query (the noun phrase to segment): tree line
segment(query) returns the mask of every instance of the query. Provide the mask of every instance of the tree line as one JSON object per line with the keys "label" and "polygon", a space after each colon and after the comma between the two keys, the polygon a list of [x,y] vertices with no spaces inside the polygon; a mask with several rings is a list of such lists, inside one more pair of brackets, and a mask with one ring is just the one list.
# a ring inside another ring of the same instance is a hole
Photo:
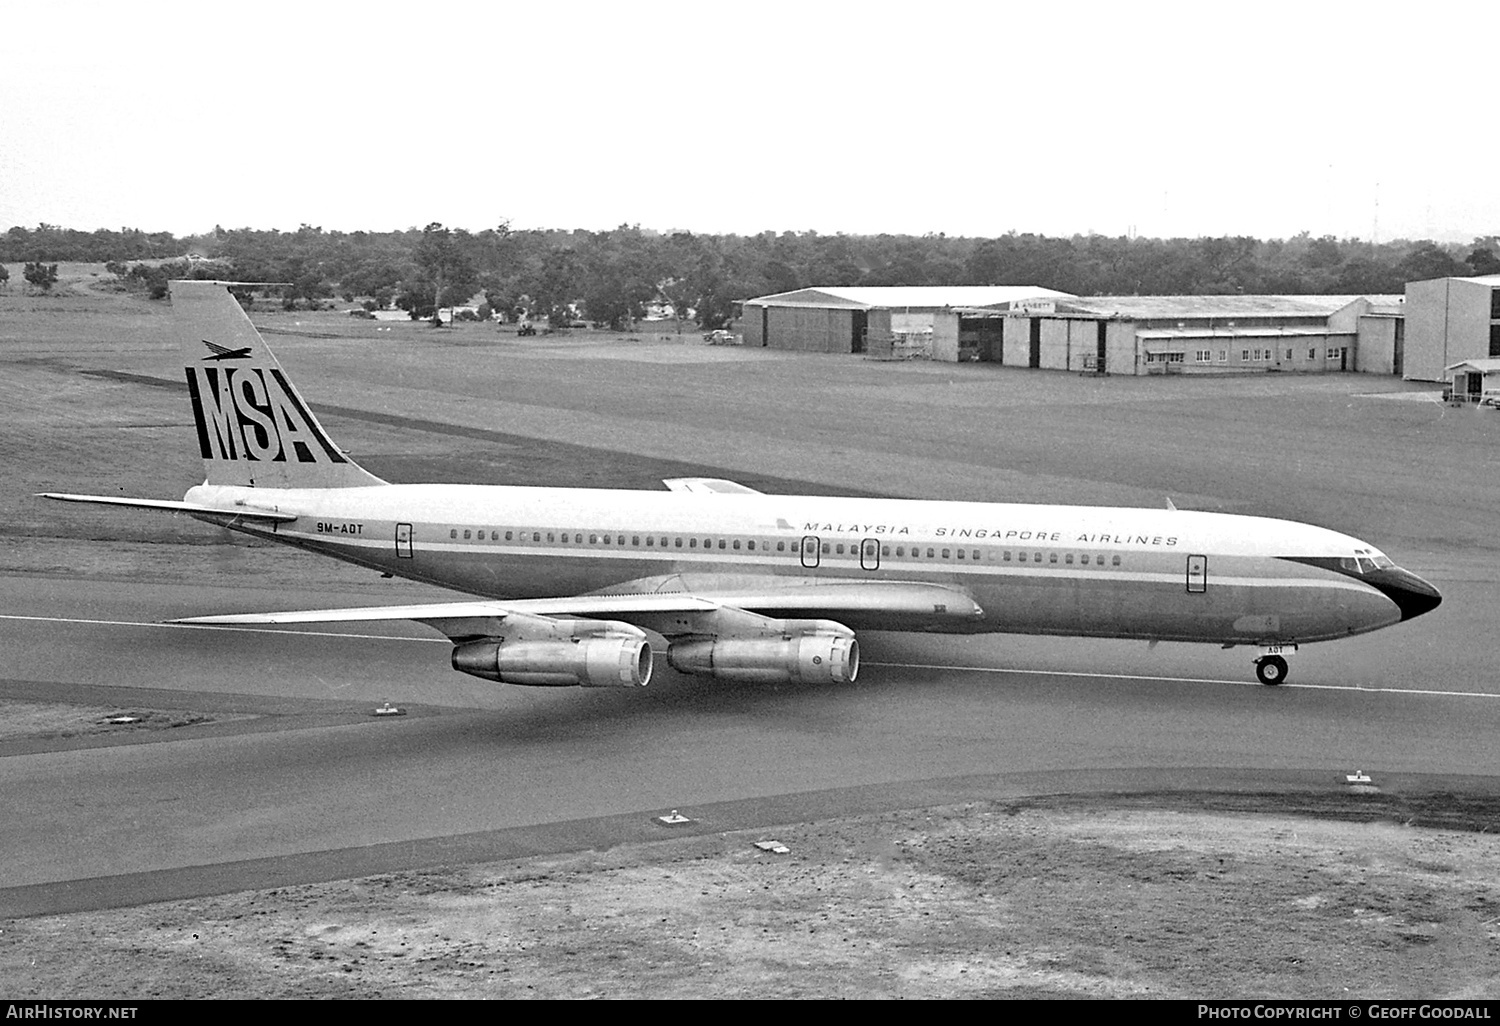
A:
{"label": "tree line", "polygon": [[1080,235],[1061,237],[1014,233],[996,238],[763,232],[755,235],[660,233],[627,224],[607,231],[493,228],[471,231],[436,224],[392,232],[339,232],[303,224],[295,231],[224,229],[182,238],[130,229],[82,232],[45,224],[33,229],[12,226],[0,239],[0,261],[102,261],[127,284],[160,298],[172,276],[275,282],[275,287],[241,290],[242,302],[261,295],[291,307],[322,304],[336,296],[371,309],[397,306],[419,319],[483,296],[482,315],[564,322],[580,317],[618,329],[643,315],[648,304],[663,303],[706,328],[720,328],[732,317],[735,301],[812,286],[1009,284],[1038,285],[1083,295],[1280,294],[1401,293],[1407,281],[1448,276],[1500,273],[1500,238],[1482,237],[1462,246],[1410,239],[1379,243],[1304,234],[1287,239],[1239,237],[1158,239]]}

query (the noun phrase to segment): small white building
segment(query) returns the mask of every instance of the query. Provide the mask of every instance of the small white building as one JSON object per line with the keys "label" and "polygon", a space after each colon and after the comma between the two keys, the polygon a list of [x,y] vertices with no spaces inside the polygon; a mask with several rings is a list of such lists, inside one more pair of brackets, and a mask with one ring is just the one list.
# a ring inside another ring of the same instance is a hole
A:
{"label": "small white building", "polygon": [[1449,395],[1455,402],[1477,402],[1488,393],[1493,396],[1500,396],[1500,358],[1478,358],[1453,364],[1445,368],[1445,379],[1449,384]]}

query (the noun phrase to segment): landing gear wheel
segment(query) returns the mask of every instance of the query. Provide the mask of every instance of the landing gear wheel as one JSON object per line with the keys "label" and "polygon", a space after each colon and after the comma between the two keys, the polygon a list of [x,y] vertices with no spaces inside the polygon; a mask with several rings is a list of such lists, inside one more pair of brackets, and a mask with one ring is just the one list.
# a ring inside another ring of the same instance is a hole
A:
{"label": "landing gear wheel", "polygon": [[1267,656],[1256,661],[1256,672],[1259,680],[1263,685],[1274,686],[1282,684],[1285,680],[1288,672],[1288,665],[1285,659],[1279,656]]}

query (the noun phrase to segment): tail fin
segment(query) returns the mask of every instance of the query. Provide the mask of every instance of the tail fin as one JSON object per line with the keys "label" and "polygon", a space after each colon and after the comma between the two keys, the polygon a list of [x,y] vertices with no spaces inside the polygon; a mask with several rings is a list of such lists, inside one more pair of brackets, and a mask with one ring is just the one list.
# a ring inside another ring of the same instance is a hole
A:
{"label": "tail fin", "polygon": [[382,485],[386,483],[358,466],[328,436],[223,281],[173,281],[170,285],[173,314],[195,418],[198,440],[209,484],[289,488],[328,488]]}

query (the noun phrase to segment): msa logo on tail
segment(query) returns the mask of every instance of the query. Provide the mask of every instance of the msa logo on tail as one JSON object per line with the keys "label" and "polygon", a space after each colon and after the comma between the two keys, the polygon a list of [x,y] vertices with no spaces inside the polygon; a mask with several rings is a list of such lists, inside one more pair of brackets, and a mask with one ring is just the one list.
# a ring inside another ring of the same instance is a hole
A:
{"label": "msa logo on tail", "polygon": [[287,381],[281,368],[185,367],[194,412],[201,454],[205,460],[345,464],[347,460],[320,430]]}
{"label": "msa logo on tail", "polygon": [[386,483],[362,469],[333,442],[224,283],[208,281],[175,281],[171,283],[174,333],[179,345],[192,404],[199,448],[208,484],[268,488],[334,488],[382,485]]}

